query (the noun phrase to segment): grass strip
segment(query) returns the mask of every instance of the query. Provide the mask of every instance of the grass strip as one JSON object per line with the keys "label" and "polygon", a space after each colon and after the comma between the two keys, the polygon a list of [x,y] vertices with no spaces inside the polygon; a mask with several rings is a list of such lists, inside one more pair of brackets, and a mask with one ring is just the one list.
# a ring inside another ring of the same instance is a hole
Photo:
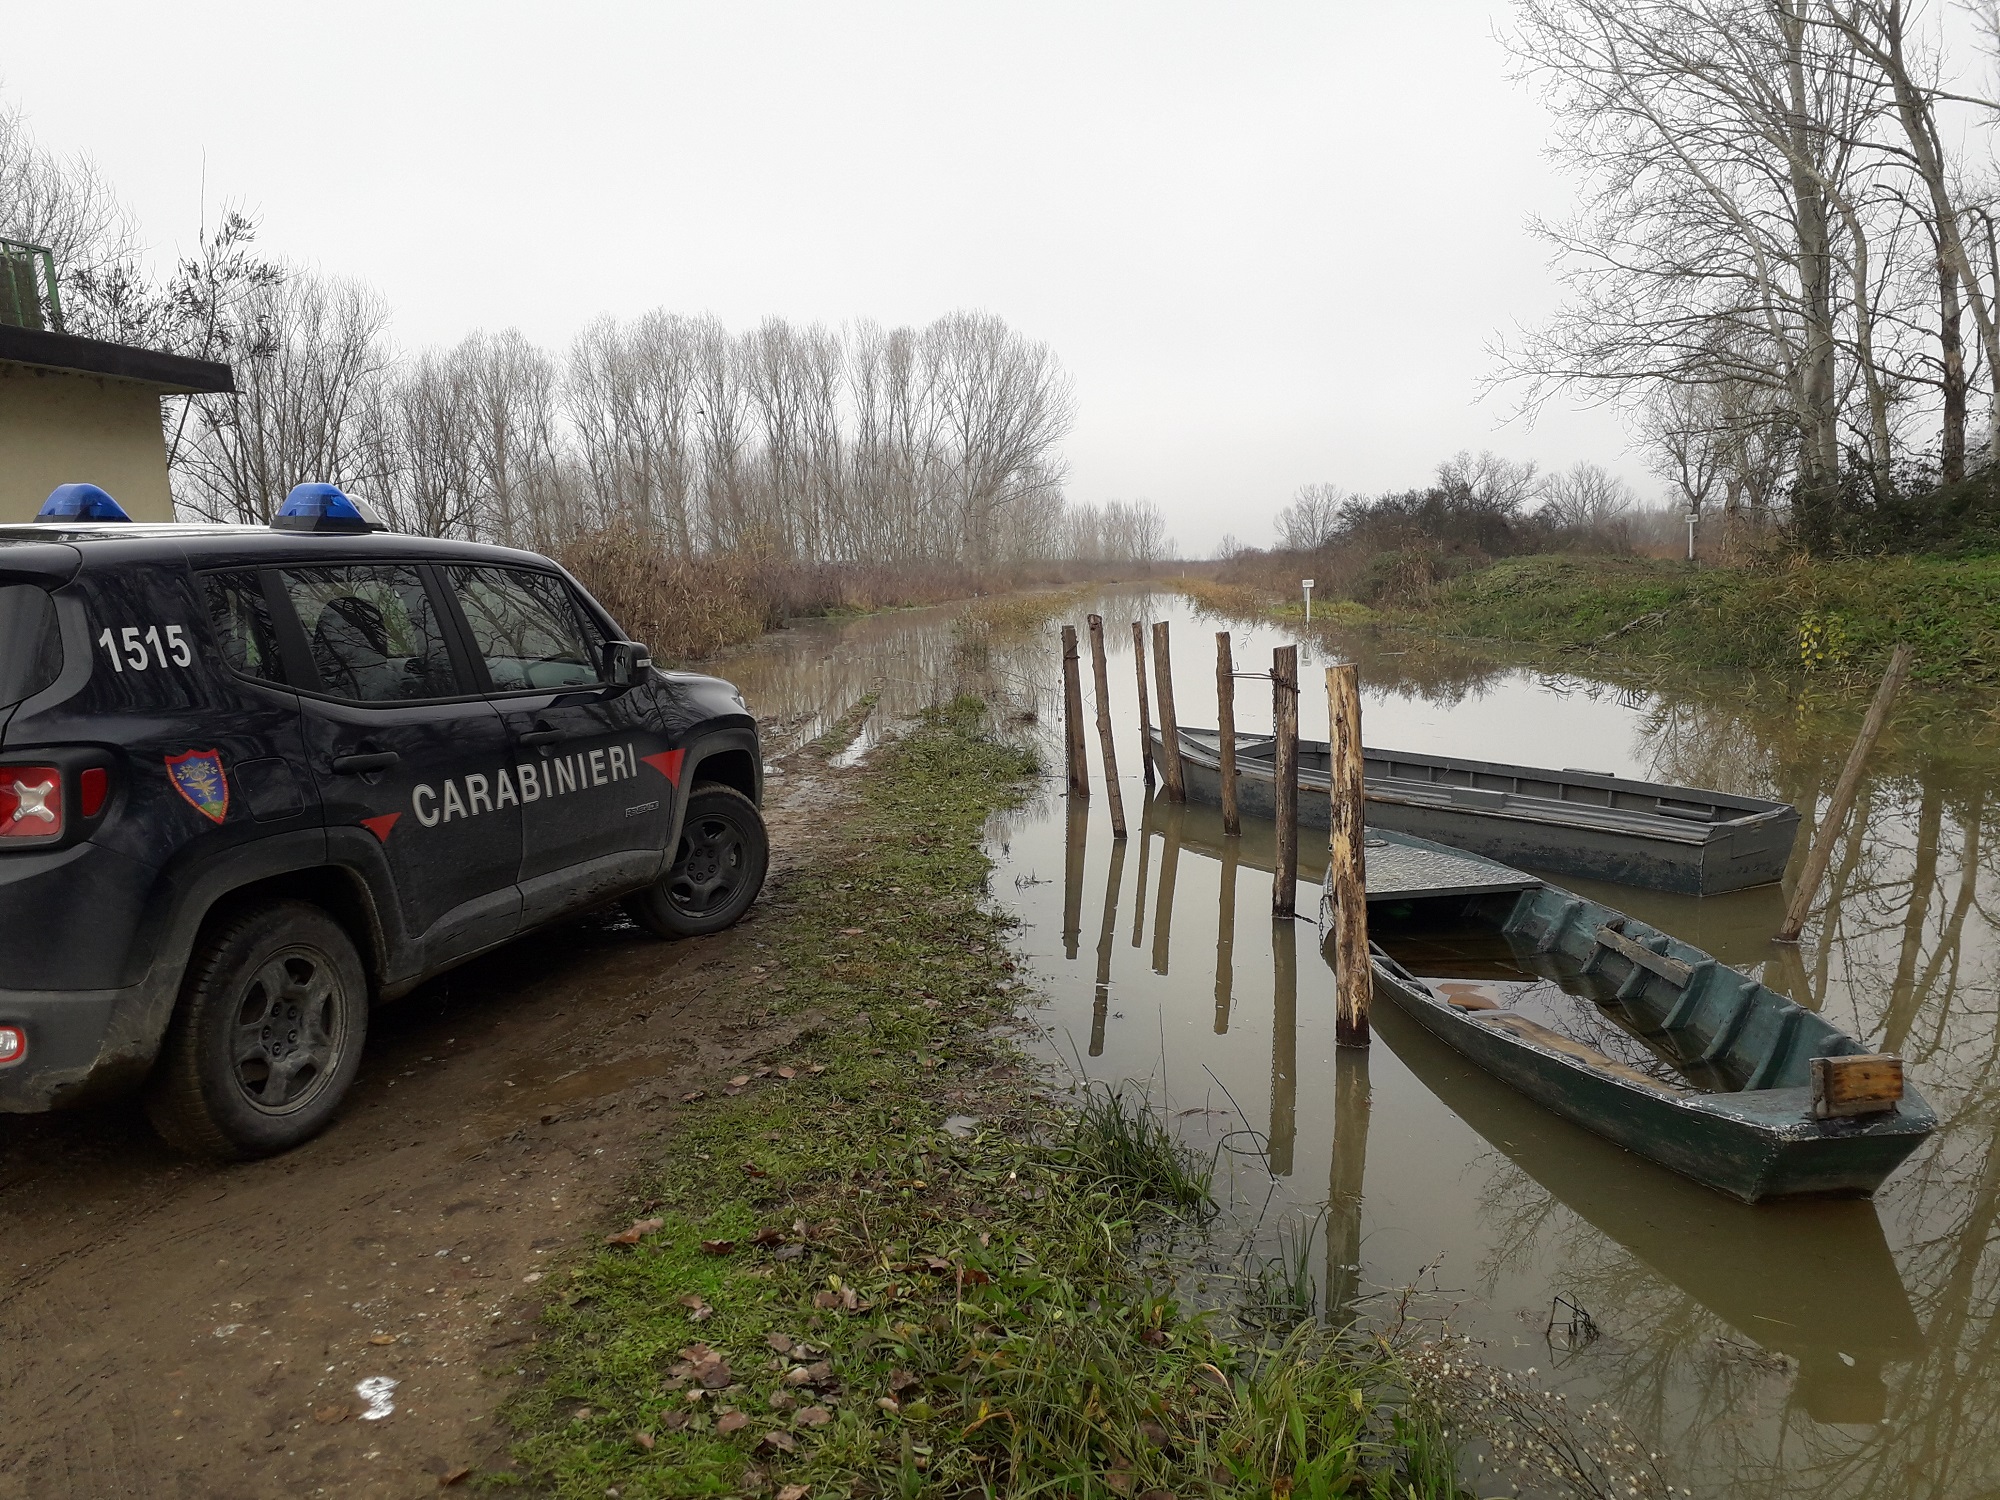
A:
{"label": "grass strip", "polygon": [[797,1052],[685,1113],[640,1192],[640,1219],[574,1268],[548,1307],[528,1386],[512,1404],[517,1470],[481,1478],[566,1496],[1032,1496],[1454,1496],[1454,1457],[1437,1421],[1401,1400],[1401,1365],[1383,1348],[1305,1328],[1273,1349],[1236,1348],[1134,1269],[1134,1237],[1208,1212],[1206,1178],[1135,1094],[1096,1092],[1078,1112],[1041,1091],[1004,1025],[1021,999],[1005,918],[989,906],[980,834],[989,813],[1017,802],[1035,768],[1022,749],[984,736],[982,705],[962,699],[881,750],[856,779],[843,830],[806,857],[765,926],[776,1011],[816,1017]]}

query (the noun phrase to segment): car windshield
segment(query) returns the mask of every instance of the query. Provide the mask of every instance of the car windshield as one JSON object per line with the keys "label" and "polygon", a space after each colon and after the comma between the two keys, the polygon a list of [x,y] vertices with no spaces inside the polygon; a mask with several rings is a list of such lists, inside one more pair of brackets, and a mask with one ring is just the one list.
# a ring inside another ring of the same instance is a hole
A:
{"label": "car windshield", "polygon": [[0,708],[12,706],[52,684],[60,672],[62,657],[60,635],[50,594],[39,586],[24,583],[0,584]]}

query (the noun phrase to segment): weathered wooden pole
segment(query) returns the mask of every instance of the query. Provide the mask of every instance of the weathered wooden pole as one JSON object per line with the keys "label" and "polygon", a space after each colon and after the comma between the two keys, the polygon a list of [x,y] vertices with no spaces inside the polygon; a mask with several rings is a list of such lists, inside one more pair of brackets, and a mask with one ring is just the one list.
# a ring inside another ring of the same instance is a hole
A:
{"label": "weathered wooden pole", "polygon": [[1088,797],[1088,779],[1083,724],[1077,635],[1074,626],[1064,625],[1061,630],[1063,654],[1063,679],[1068,787],[1071,794],[1080,797]]}
{"label": "weathered wooden pole", "polygon": [[1274,649],[1272,675],[1275,746],[1274,808],[1276,843],[1272,903],[1274,919],[1294,918],[1298,857],[1298,653],[1296,645]]}
{"label": "weathered wooden pole", "polygon": [[1220,766],[1219,774],[1223,829],[1225,837],[1239,837],[1241,832],[1237,793],[1237,770],[1234,707],[1234,675],[1230,633],[1218,631],[1216,680],[1217,692]]}
{"label": "weathered wooden pole", "polygon": [[1096,699],[1096,717],[1114,840],[1125,840],[1127,832],[1118,775],[1109,698],[1107,663],[1101,615],[1093,614],[1086,617],[1093,659],[1093,680]]}
{"label": "weathered wooden pole", "polygon": [[1150,789],[1155,783],[1155,770],[1151,741],[1151,722],[1146,665],[1146,640],[1144,627],[1140,621],[1134,620],[1132,626],[1141,736],[1141,752],[1145,786]]}
{"label": "weathered wooden pole", "polygon": [[1171,668],[1168,623],[1163,621],[1152,624],[1155,685],[1158,699],[1163,760],[1160,769],[1168,801],[1183,804],[1186,799],[1182,764],[1180,753]]}
{"label": "weathered wooden pole", "polygon": [[1897,645],[1853,746],[1806,858],[1776,941],[1789,943],[1797,941],[1827,870],[1837,840],[1862,783],[1866,761],[1889,716],[1894,699],[1913,664],[1913,650],[1907,643]]}
{"label": "weathered wooden pole", "polygon": [[1364,1048],[1370,1040],[1369,1009],[1372,990],[1372,967],[1369,953],[1365,887],[1364,777],[1358,669],[1352,664],[1341,664],[1325,671],[1331,724],[1330,766],[1330,832],[1327,886],[1333,905],[1334,966],[1337,998],[1336,1044]]}

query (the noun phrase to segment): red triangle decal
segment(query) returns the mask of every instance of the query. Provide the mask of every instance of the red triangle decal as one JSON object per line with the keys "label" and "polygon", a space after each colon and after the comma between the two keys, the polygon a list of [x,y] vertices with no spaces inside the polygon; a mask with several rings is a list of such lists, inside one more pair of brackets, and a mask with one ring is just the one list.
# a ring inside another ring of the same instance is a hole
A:
{"label": "red triangle decal", "polygon": [[381,842],[386,843],[391,830],[401,815],[400,811],[360,820],[361,825],[374,834]]}
{"label": "red triangle decal", "polygon": [[647,756],[640,758],[647,764],[653,767],[666,777],[675,787],[679,786],[685,752],[683,748]]}

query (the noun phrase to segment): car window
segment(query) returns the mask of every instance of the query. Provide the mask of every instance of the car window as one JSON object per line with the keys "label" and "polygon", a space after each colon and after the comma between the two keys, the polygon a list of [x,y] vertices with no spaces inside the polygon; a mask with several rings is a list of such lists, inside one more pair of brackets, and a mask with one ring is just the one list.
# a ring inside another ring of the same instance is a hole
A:
{"label": "car window", "polygon": [[453,567],[445,570],[470,628],[475,652],[484,659],[495,692],[555,689],[594,684],[601,680],[601,632],[584,617],[566,583],[551,575],[504,567]]}
{"label": "car window", "polygon": [[268,603],[260,577],[252,572],[203,574],[203,594],[227,665],[236,673],[266,681],[282,682],[284,677]]}
{"label": "car window", "polygon": [[283,588],[298,615],[323,692],[360,703],[448,697],[461,692],[442,634],[416,567],[405,565],[291,568],[280,572]]}
{"label": "car window", "polygon": [[33,584],[0,584],[0,707],[12,706],[51,685],[60,673],[62,658],[61,638],[50,593]]}

